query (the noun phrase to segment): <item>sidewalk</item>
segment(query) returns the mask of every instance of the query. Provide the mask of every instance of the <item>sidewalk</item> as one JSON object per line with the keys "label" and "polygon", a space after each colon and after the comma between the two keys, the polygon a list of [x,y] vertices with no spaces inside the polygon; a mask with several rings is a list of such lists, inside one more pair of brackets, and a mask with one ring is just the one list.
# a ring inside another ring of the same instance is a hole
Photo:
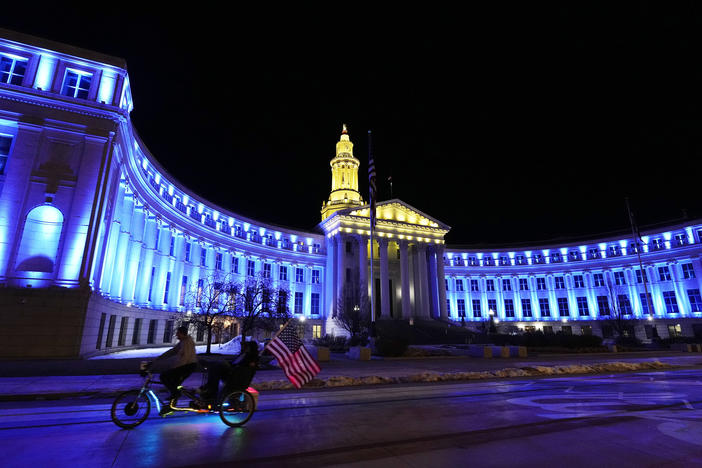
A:
{"label": "sidewalk", "polygon": [[[320,363],[322,370],[315,380],[304,388],[327,387],[446,380],[463,380],[540,375],[563,375],[587,373],[665,369],[673,367],[702,367],[702,354],[666,352],[653,352],[564,355],[545,355],[523,358],[475,358],[460,356],[413,358],[375,358],[370,361],[353,361],[342,355],[333,355],[330,361]],[[139,359],[122,359],[118,360],[28,361],[0,361],[0,401],[78,398],[109,398],[124,390],[141,386],[143,380],[138,374]],[[280,368],[258,370],[251,386],[264,391],[298,391],[291,387]],[[201,385],[202,374],[196,372],[183,383],[187,387],[197,387]]]}

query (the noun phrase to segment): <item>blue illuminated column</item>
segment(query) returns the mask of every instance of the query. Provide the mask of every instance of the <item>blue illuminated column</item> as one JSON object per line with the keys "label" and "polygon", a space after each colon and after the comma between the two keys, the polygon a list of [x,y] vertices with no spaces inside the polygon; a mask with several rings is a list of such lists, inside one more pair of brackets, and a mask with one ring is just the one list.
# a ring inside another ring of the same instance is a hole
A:
{"label": "blue illuminated column", "polygon": [[[161,264],[157,266],[154,288],[152,298],[152,302],[159,308],[165,304],[164,299],[168,299],[164,296],[166,286],[167,276],[171,269],[171,264],[172,260],[169,255],[171,238],[173,234],[171,230],[168,226],[164,226],[161,231],[159,246],[156,252],[156,259]],[[172,273],[171,275],[171,283],[173,282]],[[173,284],[169,284],[169,293],[171,285]]]}
{"label": "blue illuminated column", "polygon": [[583,274],[584,280],[587,299],[588,300],[589,314],[592,318],[596,318],[598,313],[597,307],[597,303],[595,295],[594,286],[594,281],[592,277],[592,273],[589,271],[585,271]]}
{"label": "blue illuminated column", "polygon": [[681,317],[690,315],[688,305],[688,300],[680,279],[681,275],[679,262],[676,260],[668,263],[669,270],[670,270],[676,296]]}
{"label": "blue illuminated column", "polygon": [[311,282],[313,265],[308,265],[304,268],[308,271],[305,273],[304,294],[304,302],[303,309],[304,315],[309,316],[311,313],[311,294],[312,286]]}
{"label": "blue illuminated column", "polygon": [[337,271],[334,267],[334,261],[336,254],[336,244],[334,238],[327,237],[325,240],[326,252],[326,263],[324,288],[325,292],[325,315],[328,317],[332,317],[336,310],[336,299],[335,278]]}
{"label": "blue illuminated column", "polygon": [[640,298],[637,291],[636,282],[636,278],[634,270],[630,267],[624,269],[624,271],[627,284],[628,297],[629,297],[631,306],[632,306],[634,316],[641,317]]}
{"label": "blue illuminated column", "polygon": [[569,319],[579,319],[579,310],[577,306],[577,301],[573,287],[573,277],[572,273],[566,273],[564,276],[568,299]]}
{"label": "blue illuminated column", "polygon": [[559,314],[558,303],[556,294],[555,289],[555,280],[553,274],[547,274],[546,279],[548,294],[549,302],[550,316],[555,320],[559,318]]}
{"label": "blue illuminated column", "polygon": [[338,303],[341,298],[343,298],[343,290],[345,279],[345,245],[344,238],[340,233],[335,237],[336,249],[336,269],[337,271],[335,279],[336,281],[335,285],[336,297],[336,301],[334,305],[334,310],[336,311],[338,307]]}
{"label": "blue illuminated column", "polygon": [[536,279],[533,274],[529,274],[527,278],[527,282],[529,289],[529,296],[531,300],[532,314],[533,320],[541,320],[541,313],[539,305],[537,290],[536,285]]}
{"label": "blue illuminated column", "polygon": [[481,311],[481,315],[484,314],[483,317],[489,318],[488,298],[487,289],[486,282],[487,284],[487,279],[484,274],[479,276],[480,285],[479,290],[480,288]]}
{"label": "blue illuminated column", "polygon": [[515,274],[510,276],[510,281],[512,284],[513,298],[515,314],[516,321],[529,320],[533,320],[530,318],[524,318],[524,314],[522,304],[522,292],[519,286],[519,276]]}
{"label": "blue illuminated column", "polygon": [[[411,316],[410,284],[410,272],[408,263],[408,242],[402,239],[399,244],[400,252],[401,287],[402,319],[409,319]],[[365,238],[362,243],[363,245],[362,252],[363,250],[363,255],[362,264],[364,268],[367,263],[365,257],[366,243],[365,245]]]}
{"label": "blue illuminated column", "polygon": [[367,246],[368,240],[362,235],[359,234],[354,236],[358,244],[359,260],[359,290],[362,296],[370,297],[368,278],[368,257]]}
{"label": "blue illuminated column", "polygon": [[174,262],[173,267],[173,273],[171,277],[171,281],[169,287],[169,294],[168,301],[169,309],[174,310],[180,306],[180,293],[182,285],[182,279],[184,274],[185,244],[185,237],[183,232],[177,232],[175,237],[174,252],[174,258],[170,260]]}
{"label": "blue illuminated column", "polygon": [[[666,312],[666,308],[662,296],[658,272],[657,268],[654,266],[645,266],[649,280],[649,293],[651,293],[653,306],[656,312],[655,315],[660,316],[664,316]],[[654,311],[649,311],[650,313]]]}
{"label": "blue illuminated column", "polygon": [[120,298],[122,294],[122,286],[124,278],[125,265],[127,258],[130,236],[131,220],[133,215],[134,197],[133,193],[125,193],[123,202],[123,206],[120,215],[120,222],[119,229],[120,229],[115,257],[115,265],[113,269],[112,278],[110,289],[110,296],[113,298]]}
{"label": "blue illuminated column", "polygon": [[136,299],[137,303],[142,305],[147,304],[152,271],[155,247],[156,233],[158,229],[156,219],[154,215],[147,215],[146,220],[146,225],[144,230],[143,245],[143,257],[137,278],[136,295]]}
{"label": "blue illuminated column", "polygon": [[494,280],[496,284],[496,293],[495,293],[497,305],[495,312],[495,317],[501,320],[505,320],[506,316],[505,312],[504,301],[502,278],[501,273],[495,276]]}
{"label": "blue illuminated column", "polygon": [[129,251],[123,286],[122,297],[124,301],[131,302],[135,301],[136,286],[138,270],[140,260],[142,252],[142,243],[144,231],[145,219],[145,213],[142,205],[135,205],[131,226],[131,238],[129,244]]}
{"label": "blue illuminated column", "polygon": [[438,245],[435,247],[436,255],[436,276],[437,278],[435,282],[438,282],[438,290],[439,300],[438,298],[439,314],[440,318],[444,320],[448,320],[448,312],[446,306],[446,289],[444,283],[445,276],[444,259],[444,245]]}
{"label": "blue illuminated column", "polygon": [[115,257],[119,240],[121,211],[123,208],[125,192],[125,184],[121,180],[118,182],[117,193],[114,203],[112,213],[112,220],[109,225],[109,231],[107,245],[103,259],[103,265],[99,288],[104,294],[110,294],[110,290],[112,282],[112,278],[115,265]]}

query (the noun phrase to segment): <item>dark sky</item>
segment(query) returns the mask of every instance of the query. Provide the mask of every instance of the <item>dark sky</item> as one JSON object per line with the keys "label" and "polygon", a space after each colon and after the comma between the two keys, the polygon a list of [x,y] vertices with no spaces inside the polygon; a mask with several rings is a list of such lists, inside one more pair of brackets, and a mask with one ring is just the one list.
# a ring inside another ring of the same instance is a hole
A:
{"label": "dark sky", "polygon": [[491,10],[408,10],[407,5],[390,12],[362,9],[352,2],[340,9],[279,9],[272,3],[260,11],[231,10],[177,11],[135,9],[120,13],[121,5],[108,4],[106,12],[49,7],[3,13],[0,26],[127,59],[134,100],[133,122],[151,152],[170,173],[196,193],[235,212],[274,224],[309,229],[320,221],[319,211],[330,190],[330,164],[343,122],[347,124],[361,167],[361,192],[367,199],[367,130],[371,130],[382,198],[391,197],[386,177],[393,176],[393,195],[453,227],[447,238],[449,244],[500,244],[595,234],[629,228],[624,199],[628,195],[641,225],[682,218],[683,208],[692,217],[702,217],[699,183],[702,151],[702,15],[693,5],[677,11],[663,11],[646,2],[617,11],[608,6],[511,7],[502,3]]}

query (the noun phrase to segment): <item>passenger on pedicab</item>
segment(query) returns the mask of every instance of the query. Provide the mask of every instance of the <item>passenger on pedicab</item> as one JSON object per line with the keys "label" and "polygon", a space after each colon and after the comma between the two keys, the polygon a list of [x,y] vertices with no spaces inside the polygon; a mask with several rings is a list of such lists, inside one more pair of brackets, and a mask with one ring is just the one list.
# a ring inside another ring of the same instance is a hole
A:
{"label": "passenger on pedicab", "polygon": [[254,340],[242,342],[240,355],[230,361],[216,361],[207,363],[208,373],[207,381],[204,387],[199,388],[201,400],[206,404],[210,404],[216,400],[219,392],[219,384],[221,380],[227,389],[236,390],[244,390],[249,386],[255,374],[259,360],[258,343]]}

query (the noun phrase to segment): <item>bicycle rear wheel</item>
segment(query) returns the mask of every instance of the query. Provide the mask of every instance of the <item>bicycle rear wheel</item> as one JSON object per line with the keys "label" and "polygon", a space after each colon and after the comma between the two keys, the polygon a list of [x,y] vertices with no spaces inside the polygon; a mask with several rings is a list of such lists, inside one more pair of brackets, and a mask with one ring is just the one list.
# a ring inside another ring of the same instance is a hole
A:
{"label": "bicycle rear wheel", "polygon": [[253,397],[247,390],[236,390],[225,395],[220,406],[220,417],[224,423],[232,427],[239,427],[246,423],[252,416],[255,410],[255,402]]}
{"label": "bicycle rear wheel", "polygon": [[118,426],[127,429],[133,428],[141,424],[149,415],[151,408],[151,403],[147,395],[139,390],[132,390],[122,393],[116,397],[111,409],[111,417],[113,422]]}

